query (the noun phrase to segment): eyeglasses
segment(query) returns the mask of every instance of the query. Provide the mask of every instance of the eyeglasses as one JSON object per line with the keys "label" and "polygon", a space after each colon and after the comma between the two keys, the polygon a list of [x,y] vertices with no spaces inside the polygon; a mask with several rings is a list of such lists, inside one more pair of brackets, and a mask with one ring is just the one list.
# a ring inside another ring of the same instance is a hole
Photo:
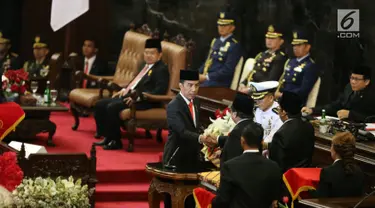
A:
{"label": "eyeglasses", "polygon": [[349,76],[350,80],[354,81],[358,82],[356,81],[361,81],[365,79],[361,78],[359,78],[351,76],[350,77]]}

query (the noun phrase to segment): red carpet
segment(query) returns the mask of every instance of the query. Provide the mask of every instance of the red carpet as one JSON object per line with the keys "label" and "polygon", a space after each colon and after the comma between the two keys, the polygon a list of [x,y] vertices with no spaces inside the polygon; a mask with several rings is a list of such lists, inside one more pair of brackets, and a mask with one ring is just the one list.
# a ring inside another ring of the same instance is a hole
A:
{"label": "red carpet", "polygon": [[[145,165],[149,162],[158,162],[160,159],[160,152],[162,152],[164,144],[158,144],[155,139],[156,131],[151,131],[154,139],[144,139],[144,130],[140,129],[137,132],[138,138],[135,139],[134,153],[129,153],[124,150],[128,140],[123,139],[124,149],[113,151],[104,151],[101,147],[97,147],[97,175],[99,182],[97,186],[95,198],[96,200],[96,207],[101,208],[139,208],[148,207],[147,198],[147,193],[151,177],[145,171]],[[85,152],[88,156],[93,142],[100,141],[93,137],[95,130],[95,125],[93,117],[81,118],[81,123],[77,131],[70,130],[73,123],[73,117],[68,113],[52,113],[51,120],[57,124],[57,130],[53,140],[57,147],[46,147],[49,153]],[[47,134],[40,134],[36,140],[31,143],[44,145],[47,138]],[[167,136],[167,132],[163,132],[164,141]],[[124,131],[124,138],[126,134]]]}

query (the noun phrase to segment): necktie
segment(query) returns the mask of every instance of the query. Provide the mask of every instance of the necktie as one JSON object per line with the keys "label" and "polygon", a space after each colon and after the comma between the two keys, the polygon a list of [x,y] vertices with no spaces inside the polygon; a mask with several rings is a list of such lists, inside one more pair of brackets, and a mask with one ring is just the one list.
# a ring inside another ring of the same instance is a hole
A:
{"label": "necktie", "polygon": [[194,114],[193,103],[191,100],[189,104],[188,107],[189,105],[189,111],[190,109],[191,116],[193,120],[194,121],[195,121]]}
{"label": "necktie", "polygon": [[[88,61],[85,61],[85,65],[84,72],[86,74],[88,74]],[[83,82],[83,88],[86,88],[87,86],[87,79],[84,79]]]}
{"label": "necktie", "polygon": [[146,64],[144,68],[142,69],[140,73],[138,73],[138,74],[127,87],[126,89],[129,91],[130,90],[134,88],[135,86],[136,88],[136,86],[146,73],[148,69],[148,65]]}

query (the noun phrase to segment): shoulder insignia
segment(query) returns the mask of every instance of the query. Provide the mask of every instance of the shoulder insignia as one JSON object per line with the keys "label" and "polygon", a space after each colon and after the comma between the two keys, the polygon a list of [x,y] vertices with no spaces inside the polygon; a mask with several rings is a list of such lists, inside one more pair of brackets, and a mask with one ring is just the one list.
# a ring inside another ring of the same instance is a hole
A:
{"label": "shoulder insignia", "polygon": [[232,38],[232,40],[234,43],[238,43],[238,41],[234,38]]}
{"label": "shoulder insignia", "polygon": [[261,52],[257,54],[255,58],[255,60],[261,57],[262,56],[262,52]]}
{"label": "shoulder insignia", "polygon": [[18,57],[18,54],[11,52],[11,54],[10,52],[11,56]]}
{"label": "shoulder insignia", "polygon": [[278,108],[273,108],[272,110],[274,113],[278,115],[279,113],[279,112]]}
{"label": "shoulder insignia", "polygon": [[309,58],[312,63],[316,63],[315,62],[311,57]]}
{"label": "shoulder insignia", "polygon": [[283,56],[285,56],[285,53],[281,51],[280,50],[280,54]]}
{"label": "shoulder insignia", "polygon": [[211,42],[210,47],[212,48],[215,43],[216,39],[217,38],[213,38],[213,40]]}

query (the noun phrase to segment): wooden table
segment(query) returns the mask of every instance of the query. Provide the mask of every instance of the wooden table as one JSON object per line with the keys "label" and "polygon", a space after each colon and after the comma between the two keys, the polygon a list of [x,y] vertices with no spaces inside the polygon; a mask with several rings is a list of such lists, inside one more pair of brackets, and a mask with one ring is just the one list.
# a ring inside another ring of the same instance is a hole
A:
{"label": "wooden table", "polygon": [[51,112],[68,111],[68,108],[58,103],[53,104],[38,104],[35,106],[21,106],[25,113],[25,119],[17,126],[16,131],[9,135],[9,140],[16,140],[24,142],[33,138],[39,133],[46,132],[50,135],[48,135],[47,146],[55,146],[52,140],[54,135],[56,131],[56,124],[50,121],[50,116]]}
{"label": "wooden table", "polygon": [[190,172],[182,171],[176,171],[170,170],[163,168],[162,163],[148,163],[146,166],[146,172],[150,173],[153,177],[148,192],[148,200],[150,208],[159,208],[161,199],[161,193],[167,193],[171,195],[172,208],[183,208],[185,201],[186,197],[192,194],[194,188],[198,187],[199,181],[198,172],[202,172],[205,170],[199,171]]}
{"label": "wooden table", "polygon": [[[312,199],[308,199],[299,201],[299,204],[302,204],[308,207],[321,208],[352,208],[363,198],[361,197],[355,197],[351,198],[347,197],[349,198],[330,198]],[[375,196],[371,196],[365,200],[359,207],[360,208],[374,208],[375,206]]]}

